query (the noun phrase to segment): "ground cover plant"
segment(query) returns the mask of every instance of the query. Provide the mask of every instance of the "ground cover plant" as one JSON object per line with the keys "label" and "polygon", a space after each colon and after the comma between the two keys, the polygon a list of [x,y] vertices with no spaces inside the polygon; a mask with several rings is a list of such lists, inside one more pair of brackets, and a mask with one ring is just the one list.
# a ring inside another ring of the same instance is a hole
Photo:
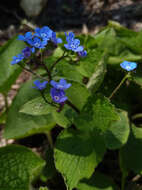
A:
{"label": "ground cover plant", "polygon": [[24,34],[20,34],[9,41],[0,49],[0,60],[1,64],[0,81],[0,91],[5,97],[5,101],[8,92],[22,70],[32,73],[32,79],[23,84],[19,90],[10,107],[5,102],[5,109],[0,116],[0,122],[5,124],[3,138],[19,140],[37,134],[46,134],[48,143],[43,149],[44,154],[38,155],[25,146],[13,144],[0,148],[0,190],[28,190],[36,188],[42,190],[66,189],[70,190],[74,189],[81,190],[126,190],[131,188],[141,190],[142,158],[142,109],[141,111],[142,83],[141,67],[142,59],[142,32],[136,32],[129,30],[114,22],[111,22],[95,35],[83,35],[75,36],[74,32],[56,34],[50,28],[46,26],[32,30]]}

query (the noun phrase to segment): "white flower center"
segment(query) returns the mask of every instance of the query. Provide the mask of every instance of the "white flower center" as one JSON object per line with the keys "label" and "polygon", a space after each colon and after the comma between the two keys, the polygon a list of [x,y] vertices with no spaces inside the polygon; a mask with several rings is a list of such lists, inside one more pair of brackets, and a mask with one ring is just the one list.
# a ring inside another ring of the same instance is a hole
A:
{"label": "white flower center", "polygon": [[72,43],[71,45],[71,49],[72,47],[73,49],[77,47]]}
{"label": "white flower center", "polygon": [[58,85],[58,88],[63,88],[63,85]]}
{"label": "white flower center", "polygon": [[127,70],[131,69],[131,66],[127,65],[126,68]]}
{"label": "white flower center", "polygon": [[59,99],[59,97],[58,96],[54,96],[55,100],[58,101]]}
{"label": "white flower center", "polygon": [[42,33],[41,36],[42,38],[43,36],[43,38],[47,36],[46,33]]}
{"label": "white flower center", "polygon": [[35,43],[35,47],[39,47],[41,45],[39,43]]}

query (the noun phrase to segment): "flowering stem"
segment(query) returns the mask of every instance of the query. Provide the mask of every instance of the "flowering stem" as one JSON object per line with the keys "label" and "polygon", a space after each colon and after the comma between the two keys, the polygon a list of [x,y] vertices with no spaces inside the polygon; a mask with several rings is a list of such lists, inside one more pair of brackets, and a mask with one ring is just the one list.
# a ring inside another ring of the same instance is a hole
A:
{"label": "flowering stem", "polygon": [[45,102],[53,106],[58,108],[56,105],[51,102],[48,101],[44,95],[44,91],[42,91],[40,90],[41,95]]}
{"label": "flowering stem", "polygon": [[47,72],[49,81],[51,81],[52,77],[51,78],[51,74],[49,70],[45,64],[43,63],[40,64],[44,67],[44,68],[46,71]]}
{"label": "flowering stem", "polygon": [[51,74],[47,66],[43,63],[42,50],[40,50],[41,58],[41,64],[46,71],[48,75],[49,81],[51,81],[52,77],[51,79]]}
{"label": "flowering stem", "polygon": [[19,66],[26,71],[31,73],[35,76],[43,80],[44,80],[48,81],[49,80],[45,78],[38,74],[34,72],[30,69],[26,68],[22,65],[19,63],[18,64]]}
{"label": "flowering stem", "polygon": [[50,73],[59,61],[60,63],[60,59],[61,60],[66,57],[68,56],[65,56],[65,50],[63,54],[60,58],[59,58],[55,61],[57,62],[54,62],[50,69]]}
{"label": "flowering stem", "polygon": [[64,107],[65,104],[63,103],[61,103],[59,109],[58,108],[57,112],[61,112]]}
{"label": "flowering stem", "polygon": [[80,113],[79,109],[74,106],[68,99],[65,103],[71,107],[78,113]]}
{"label": "flowering stem", "polygon": [[118,90],[120,88],[127,78],[129,78],[130,74],[128,72],[128,74],[124,76],[124,77],[119,84],[114,90],[109,97],[110,100]]}

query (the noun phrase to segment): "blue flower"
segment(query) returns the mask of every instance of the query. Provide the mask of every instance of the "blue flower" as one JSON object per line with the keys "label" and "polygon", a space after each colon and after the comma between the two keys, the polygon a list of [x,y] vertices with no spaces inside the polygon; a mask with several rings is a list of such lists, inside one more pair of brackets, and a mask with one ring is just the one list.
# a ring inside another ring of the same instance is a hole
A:
{"label": "blue flower", "polygon": [[45,89],[48,82],[47,81],[41,82],[39,80],[35,80],[34,82],[35,86],[32,87],[35,88],[39,90],[41,90]]}
{"label": "blue flower", "polygon": [[24,58],[25,57],[21,54],[16,55],[18,56],[13,56],[13,60],[11,61],[11,65],[17,64],[17,63],[21,62]]}
{"label": "blue flower", "polygon": [[62,103],[66,101],[68,99],[65,95],[65,94],[64,90],[59,90],[55,88],[51,88],[50,93],[51,96],[53,101],[57,103]]}
{"label": "blue flower", "polygon": [[47,41],[46,40],[42,40],[37,37],[35,37],[31,40],[29,40],[29,44],[34,47],[37,48],[42,49],[43,47],[44,49],[47,44]]}
{"label": "blue flower", "polygon": [[29,39],[30,41],[33,37],[32,33],[31,32],[27,32],[27,33],[24,34],[26,35],[20,35],[18,36],[18,40],[21,40],[29,43]]}
{"label": "blue flower", "polygon": [[78,52],[78,55],[81,57],[86,57],[87,56],[87,52],[88,51],[84,50],[80,52]]}
{"label": "blue flower", "polygon": [[65,79],[60,79],[60,81],[58,82],[53,81],[55,80],[51,80],[50,84],[55,88],[59,90],[64,90],[68,89],[71,85],[70,83],[67,83]]}
{"label": "blue flower", "polygon": [[125,61],[121,63],[120,66],[124,69],[128,71],[131,71],[137,68],[137,63],[133,62]]}
{"label": "blue flower", "polygon": [[56,32],[52,32],[52,34],[51,41],[56,44],[61,43],[62,43],[62,39],[61,38],[57,38],[56,36]]}
{"label": "blue flower", "polygon": [[41,28],[36,28],[35,30],[35,34],[34,35],[41,38],[46,41],[48,41],[52,36],[52,31],[49,27],[45,26],[43,27],[40,29]]}
{"label": "blue flower", "polygon": [[27,47],[23,49],[22,52],[23,56],[26,58],[30,57],[32,52],[33,54],[35,52],[35,48],[34,48]]}
{"label": "blue flower", "polygon": [[83,49],[83,46],[80,46],[80,40],[79,39],[75,39],[74,37],[74,33],[72,32],[70,32],[68,36],[65,32],[67,44],[64,44],[64,47],[69,50],[71,50],[75,52],[79,52],[83,51],[84,47]]}

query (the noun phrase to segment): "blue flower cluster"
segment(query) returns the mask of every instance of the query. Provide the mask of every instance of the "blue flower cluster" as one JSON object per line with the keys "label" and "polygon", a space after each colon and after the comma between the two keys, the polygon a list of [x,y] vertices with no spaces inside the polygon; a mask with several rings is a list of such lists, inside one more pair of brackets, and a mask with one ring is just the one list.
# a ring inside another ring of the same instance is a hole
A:
{"label": "blue flower cluster", "polygon": [[80,46],[80,40],[79,39],[75,39],[75,36],[73,32],[69,32],[68,36],[67,33],[65,33],[66,37],[67,44],[64,44],[64,47],[69,50],[71,50],[78,53],[79,56],[84,57],[87,55],[87,51],[83,49],[85,48],[82,46]]}
{"label": "blue flower cluster", "polygon": [[36,28],[34,33],[30,32],[25,33],[25,35],[20,35],[18,36],[18,40],[21,40],[25,42],[28,46],[22,50],[22,53],[21,53],[16,56],[14,56],[12,61],[11,64],[16,64],[20,62],[25,58],[27,58],[31,56],[31,53],[34,53],[36,49],[43,49],[47,45],[49,40],[53,42],[53,43],[57,45],[58,43],[62,43],[62,39],[56,37],[56,33],[52,31],[49,27],[45,26],[41,28]]}
{"label": "blue flower cluster", "polygon": [[[53,80],[52,79],[50,83],[52,87],[50,90],[50,94],[52,99],[55,103],[62,103],[66,101],[68,99],[66,95],[65,97],[65,90],[69,88],[72,85],[69,83],[67,83],[65,79],[60,79],[60,81],[58,82],[56,82]],[[48,82],[47,81],[41,82],[39,80],[35,80],[37,81],[34,81],[35,86],[32,88],[35,88],[39,90],[41,90],[45,89]]]}
{"label": "blue flower cluster", "polygon": [[[32,34],[32,32],[27,32],[23,35],[19,35],[18,38],[18,40],[24,41],[28,46],[24,49],[23,49],[21,53],[16,56],[14,56],[12,61],[11,63],[12,65],[16,64],[20,62],[25,58],[27,58],[31,56],[31,53],[34,53],[36,49],[44,49],[48,43],[48,41],[50,41],[56,45],[60,43],[62,43],[62,39],[56,37],[56,33],[49,28],[48,26],[45,26],[41,28],[35,28],[35,30]],[[80,45],[80,41],[79,39],[75,39],[75,36],[73,32],[69,32],[69,34],[65,33],[66,37],[67,44],[64,44],[64,46],[67,50],[71,50],[77,53],[79,57],[84,57],[87,55],[87,51],[83,49],[85,48],[84,47]]]}
{"label": "blue flower cluster", "polygon": [[61,43],[62,43],[62,39],[56,37],[56,33],[51,30],[48,26],[45,26],[41,28],[37,28],[36,27],[35,32],[33,35],[31,32],[28,32],[24,35],[20,35],[19,34],[18,39],[26,42],[26,43],[34,48],[43,49],[47,45],[49,40],[56,44]]}
{"label": "blue flower cluster", "polygon": [[23,49],[21,54],[16,55],[18,56],[13,56],[13,60],[11,61],[11,65],[12,65],[16,64],[20,62],[25,58],[27,58],[31,56],[32,55],[30,54],[35,52],[35,49],[33,48],[27,47]]}
{"label": "blue flower cluster", "polygon": [[133,62],[125,61],[120,64],[121,68],[125,69],[127,71],[131,71],[137,68],[137,63]]}
{"label": "blue flower cluster", "polygon": [[35,86],[32,87],[38,90],[42,90],[45,89],[48,82],[49,81],[40,82],[39,80],[35,80],[34,83]]}

